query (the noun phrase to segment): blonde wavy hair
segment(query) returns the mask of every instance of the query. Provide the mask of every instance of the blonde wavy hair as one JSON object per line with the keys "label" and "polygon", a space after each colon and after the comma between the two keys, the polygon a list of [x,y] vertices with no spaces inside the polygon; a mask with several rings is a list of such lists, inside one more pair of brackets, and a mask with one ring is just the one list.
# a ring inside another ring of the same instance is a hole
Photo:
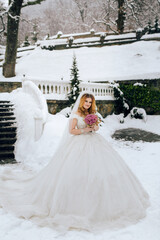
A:
{"label": "blonde wavy hair", "polygon": [[[81,100],[80,98],[80,103],[78,109],[78,111],[82,116],[86,116],[88,114],[92,114],[96,113],[96,104],[94,96],[91,94],[85,93],[87,94],[82,95]],[[90,98],[92,99],[92,103],[90,108],[87,110],[83,107],[83,106],[85,102],[86,98]]]}

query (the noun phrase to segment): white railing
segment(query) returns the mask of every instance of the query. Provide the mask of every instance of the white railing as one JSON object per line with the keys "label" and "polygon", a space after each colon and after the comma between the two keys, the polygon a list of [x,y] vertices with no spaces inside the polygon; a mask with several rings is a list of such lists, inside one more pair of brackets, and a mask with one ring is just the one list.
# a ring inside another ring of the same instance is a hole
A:
{"label": "white railing", "polygon": [[[43,80],[30,78],[30,79],[25,78],[24,77],[23,82],[29,80],[33,82],[39,88],[42,93],[46,95],[51,94],[56,94],[63,95],[67,96],[67,95],[71,90],[71,88],[69,82],[63,80],[59,81]],[[110,85],[111,84],[103,83],[95,83],[85,82],[81,82],[79,86],[80,87],[80,91],[88,91],[86,90],[93,92],[95,96],[114,96],[113,89]]]}

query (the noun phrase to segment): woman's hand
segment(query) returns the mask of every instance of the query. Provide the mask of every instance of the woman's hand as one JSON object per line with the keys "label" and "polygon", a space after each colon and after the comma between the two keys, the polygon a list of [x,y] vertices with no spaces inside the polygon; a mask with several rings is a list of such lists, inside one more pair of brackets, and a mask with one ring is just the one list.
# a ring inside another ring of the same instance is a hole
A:
{"label": "woman's hand", "polygon": [[99,127],[98,125],[94,125],[93,128],[94,131],[96,131],[100,128]]}
{"label": "woman's hand", "polygon": [[87,127],[85,128],[84,129],[85,132],[90,132],[94,131],[93,127]]}

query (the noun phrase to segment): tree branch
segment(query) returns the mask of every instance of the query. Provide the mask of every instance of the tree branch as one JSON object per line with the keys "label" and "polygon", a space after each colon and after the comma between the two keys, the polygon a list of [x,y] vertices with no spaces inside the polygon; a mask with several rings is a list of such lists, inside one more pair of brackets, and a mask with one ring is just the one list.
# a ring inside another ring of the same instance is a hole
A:
{"label": "tree branch", "polygon": [[5,25],[3,19],[3,17],[1,15],[0,17],[2,24],[2,29],[0,29],[0,33],[4,32],[5,30]]}
{"label": "tree branch", "polygon": [[104,24],[104,25],[109,27],[109,29],[115,33],[119,33],[111,27],[111,25],[104,20],[99,20],[93,19],[93,21],[92,25],[95,24]]}
{"label": "tree branch", "polygon": [[40,3],[46,0],[33,0],[31,1],[27,0],[27,3],[23,4],[22,7],[22,8],[28,6],[38,4],[42,4]]}

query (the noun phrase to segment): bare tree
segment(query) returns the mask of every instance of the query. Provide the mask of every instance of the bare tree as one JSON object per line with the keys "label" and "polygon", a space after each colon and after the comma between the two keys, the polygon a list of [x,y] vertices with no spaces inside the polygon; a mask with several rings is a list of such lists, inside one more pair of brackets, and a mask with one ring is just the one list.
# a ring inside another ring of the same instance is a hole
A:
{"label": "bare tree", "polygon": [[96,9],[98,10],[98,14],[93,16],[92,21],[93,21],[92,24],[94,27],[97,25],[103,30],[107,31],[112,31],[116,33],[117,33],[116,27],[116,23],[115,21],[117,14],[116,7],[117,9],[117,3],[115,1],[111,0],[98,0],[97,3]]}
{"label": "bare tree", "polygon": [[77,6],[80,14],[81,19],[84,24],[86,16],[87,15],[88,5],[88,1],[86,0],[73,0]]}
{"label": "bare tree", "polygon": [[88,0],[71,0],[73,1],[75,5],[74,14],[76,16],[80,26],[80,28],[83,30],[81,31],[85,31],[89,29],[87,28],[91,28],[92,24],[93,14],[94,5],[96,4],[96,1]]}
{"label": "bare tree", "polygon": [[160,1],[158,0],[97,0],[97,4],[99,2],[100,9],[99,13],[97,17],[93,17],[93,24],[101,26],[102,25],[106,26],[106,31],[110,31],[110,30],[116,33],[123,33],[124,29],[130,29],[134,30],[138,28],[139,27],[144,27],[149,21],[153,22],[154,21],[156,16],[160,16]]}
{"label": "bare tree", "polygon": [[4,32],[5,30],[5,26],[4,19],[3,15],[5,14],[5,9],[3,5],[4,4],[0,2],[0,33]]}
{"label": "bare tree", "polygon": [[15,69],[17,50],[18,31],[19,25],[19,21],[21,12],[21,8],[24,7],[40,3],[45,0],[9,0],[9,6],[7,12],[8,16],[7,29],[7,40],[5,56],[5,60],[3,66],[3,75],[6,77],[11,77],[15,76]]}
{"label": "bare tree", "polygon": [[[42,38],[47,34],[52,35],[56,34],[58,31],[62,31],[64,33],[71,33],[88,31],[93,28],[97,31],[102,31],[118,33],[122,33],[128,30],[135,30],[140,27],[143,28],[148,24],[149,20],[153,23],[156,16],[160,16],[160,9],[158,0],[93,0],[54,0],[48,4],[41,15],[38,20],[40,30],[38,36]],[[27,26],[27,22],[21,22],[22,27],[19,28],[22,29],[19,37],[21,41],[24,40],[26,35],[31,32],[32,26],[32,20],[28,21],[28,28]]]}

